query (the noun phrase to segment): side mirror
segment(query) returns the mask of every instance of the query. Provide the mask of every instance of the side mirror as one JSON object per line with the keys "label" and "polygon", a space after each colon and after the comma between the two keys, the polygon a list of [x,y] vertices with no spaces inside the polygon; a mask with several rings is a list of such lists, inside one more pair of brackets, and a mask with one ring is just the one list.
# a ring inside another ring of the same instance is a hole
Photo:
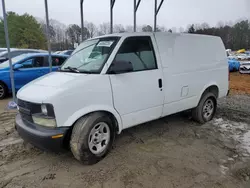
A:
{"label": "side mirror", "polygon": [[23,65],[21,64],[16,64],[13,66],[13,70],[17,70],[23,67]]}
{"label": "side mirror", "polygon": [[114,61],[111,65],[110,69],[109,70],[109,74],[119,74],[124,73],[131,72],[133,71],[133,67],[131,62],[127,61]]}

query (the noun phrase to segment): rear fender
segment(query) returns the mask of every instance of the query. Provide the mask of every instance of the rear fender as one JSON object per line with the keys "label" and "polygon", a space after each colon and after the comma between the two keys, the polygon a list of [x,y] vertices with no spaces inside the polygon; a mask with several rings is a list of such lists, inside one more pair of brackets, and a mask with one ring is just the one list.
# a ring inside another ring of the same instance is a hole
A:
{"label": "rear fender", "polygon": [[202,96],[206,89],[212,86],[217,86],[219,88],[217,83],[215,82],[210,82],[210,83],[205,85],[201,91],[198,98],[197,97],[198,101],[196,102],[196,106],[197,106]]}

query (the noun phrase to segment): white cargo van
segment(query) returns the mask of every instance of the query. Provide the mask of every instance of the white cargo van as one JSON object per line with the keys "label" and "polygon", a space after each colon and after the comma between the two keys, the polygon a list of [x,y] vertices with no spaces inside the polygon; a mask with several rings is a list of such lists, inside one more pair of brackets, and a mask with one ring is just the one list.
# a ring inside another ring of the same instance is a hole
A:
{"label": "white cargo van", "polygon": [[163,33],[124,33],[103,36],[91,39],[84,42],[79,46],[62,66],[58,72],[51,73],[32,82],[22,88],[17,94],[19,113],[16,118],[16,128],[21,137],[36,146],[43,149],[57,151],[69,144],[72,152],[76,159],[86,164],[93,164],[102,159],[110,150],[116,134],[127,128],[185,110],[192,109],[193,119],[200,123],[204,123],[212,119],[216,110],[216,102],[218,98],[226,96],[228,92],[228,66],[225,48],[220,38],[211,36]]}

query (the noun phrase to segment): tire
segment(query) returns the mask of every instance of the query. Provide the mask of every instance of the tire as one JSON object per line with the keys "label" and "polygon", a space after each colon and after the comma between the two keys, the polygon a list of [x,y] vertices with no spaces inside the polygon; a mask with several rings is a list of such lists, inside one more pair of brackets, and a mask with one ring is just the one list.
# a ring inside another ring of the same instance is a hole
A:
{"label": "tire", "polygon": [[[212,93],[206,93],[202,95],[202,97],[199,102],[198,106],[192,110],[192,116],[194,120],[201,124],[203,124],[207,122],[212,120],[215,114],[217,107],[217,103],[216,96]],[[207,110],[211,108],[213,109],[209,110]],[[207,108],[205,107],[207,104]],[[211,105],[210,107],[208,106]]]}
{"label": "tire", "polygon": [[7,88],[3,83],[2,83],[0,81],[0,100],[4,99],[7,95],[7,91],[8,93]]}
{"label": "tire", "polygon": [[115,131],[114,126],[110,117],[105,113],[99,112],[95,112],[97,113],[92,113],[81,118],[77,121],[73,128],[71,136],[70,145],[71,150],[75,158],[81,162],[81,163],[89,165],[97,163],[101,160],[108,154],[112,147],[113,142],[115,137]]}

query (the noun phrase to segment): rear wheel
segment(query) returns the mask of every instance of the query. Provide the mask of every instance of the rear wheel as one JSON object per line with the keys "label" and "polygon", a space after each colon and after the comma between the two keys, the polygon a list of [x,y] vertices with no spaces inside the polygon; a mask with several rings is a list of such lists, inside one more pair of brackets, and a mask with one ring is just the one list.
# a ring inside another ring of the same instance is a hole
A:
{"label": "rear wheel", "polygon": [[7,88],[4,84],[0,82],[0,100],[5,98],[7,94]]}
{"label": "rear wheel", "polygon": [[217,106],[216,98],[214,94],[212,93],[207,93],[203,95],[197,107],[192,110],[192,116],[194,120],[202,124],[212,120],[215,114]]}
{"label": "rear wheel", "polygon": [[111,148],[114,140],[115,134],[114,126],[110,118],[107,114],[100,112],[96,112],[83,117],[77,121],[73,129],[71,137],[70,146],[72,152],[76,159],[85,164],[95,164],[107,155]]}

